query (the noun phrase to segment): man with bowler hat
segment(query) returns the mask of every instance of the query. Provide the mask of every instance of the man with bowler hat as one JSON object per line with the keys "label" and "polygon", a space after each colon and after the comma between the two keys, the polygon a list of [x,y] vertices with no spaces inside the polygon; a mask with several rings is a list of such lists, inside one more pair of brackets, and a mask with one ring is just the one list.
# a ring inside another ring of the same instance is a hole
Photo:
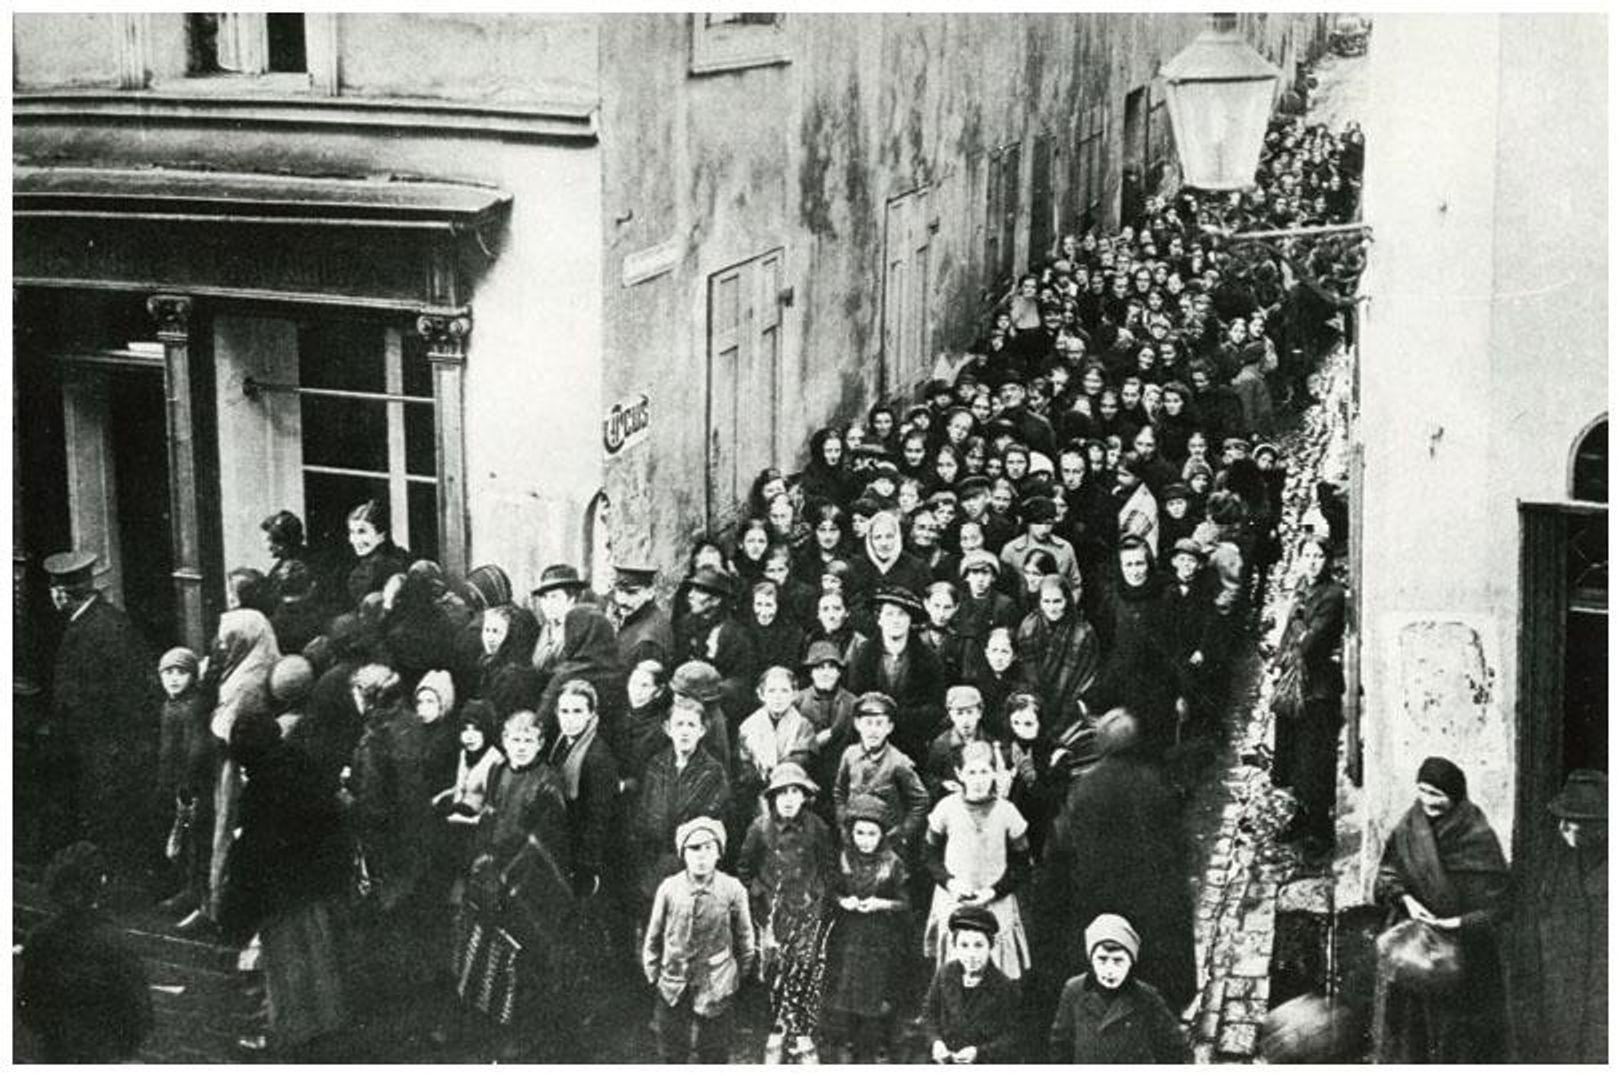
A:
{"label": "man with bowler hat", "polygon": [[107,600],[93,584],[94,553],[70,550],[47,557],[42,564],[50,577],[50,600],[66,621],[56,657],[51,716],[44,732],[71,772],[73,810],[79,837],[92,841],[121,868],[120,875],[133,881],[158,851],[156,794],[149,777],[156,762],[158,685],[145,644],[127,614]]}
{"label": "man with bowler hat", "polygon": [[539,583],[532,590],[541,629],[531,663],[543,681],[549,681],[564,651],[564,622],[568,612],[577,604],[586,586],[577,568],[567,564],[553,564],[543,570]]}

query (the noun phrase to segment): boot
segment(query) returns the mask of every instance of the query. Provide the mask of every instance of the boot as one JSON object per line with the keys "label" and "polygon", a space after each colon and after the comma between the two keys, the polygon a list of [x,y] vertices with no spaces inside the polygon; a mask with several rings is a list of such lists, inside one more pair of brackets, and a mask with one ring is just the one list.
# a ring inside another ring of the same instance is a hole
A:
{"label": "boot", "polygon": [[784,1063],[784,1032],[779,1028],[773,1028],[766,1040],[764,1048],[763,1063],[767,1065],[779,1065]]}

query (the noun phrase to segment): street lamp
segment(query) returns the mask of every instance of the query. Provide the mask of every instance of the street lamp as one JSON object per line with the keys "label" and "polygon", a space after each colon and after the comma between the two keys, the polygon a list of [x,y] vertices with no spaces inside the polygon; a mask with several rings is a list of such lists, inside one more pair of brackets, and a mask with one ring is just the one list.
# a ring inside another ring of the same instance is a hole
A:
{"label": "street lamp", "polygon": [[[1257,171],[1281,73],[1241,36],[1235,14],[1212,13],[1207,28],[1160,70],[1185,185],[1207,191],[1243,191],[1255,187]],[[1355,223],[1241,232],[1206,226],[1204,231],[1220,239],[1227,254],[1245,266],[1260,260],[1287,267],[1296,279],[1336,308],[1356,303],[1356,279],[1371,232],[1364,223]],[[1313,261],[1349,264],[1356,268],[1348,280],[1334,280],[1316,271]],[[1319,250],[1326,258],[1312,259]]]}
{"label": "street lamp", "polygon": [[1244,190],[1253,186],[1280,72],[1241,37],[1235,14],[1212,14],[1204,32],[1160,69],[1166,85],[1166,99],[1184,180],[1189,186],[1212,191]]}

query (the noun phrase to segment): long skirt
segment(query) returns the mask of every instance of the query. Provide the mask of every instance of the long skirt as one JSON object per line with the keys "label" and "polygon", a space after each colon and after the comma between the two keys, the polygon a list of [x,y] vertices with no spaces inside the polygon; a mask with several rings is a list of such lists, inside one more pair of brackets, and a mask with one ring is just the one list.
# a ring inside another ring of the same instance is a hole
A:
{"label": "long skirt", "polygon": [[260,929],[269,1013],[269,1039],[278,1051],[293,1047],[344,1027],[346,1016],[337,944],[327,902],[319,901],[269,919]]}
{"label": "long skirt", "polygon": [[240,771],[235,762],[228,760],[221,765],[214,796],[212,853],[209,868],[209,897],[206,905],[210,911],[210,917],[217,921],[223,890],[223,880],[227,855],[231,846],[237,821],[237,808],[242,786]]}
{"label": "long skirt", "polygon": [[[1018,980],[1031,965],[1031,953],[1015,894],[1009,893],[986,905],[998,922],[997,936],[992,943],[991,959],[1009,979]],[[942,887],[936,886],[924,935],[924,953],[933,957],[939,967],[952,958],[948,917],[959,905],[958,900]]]}

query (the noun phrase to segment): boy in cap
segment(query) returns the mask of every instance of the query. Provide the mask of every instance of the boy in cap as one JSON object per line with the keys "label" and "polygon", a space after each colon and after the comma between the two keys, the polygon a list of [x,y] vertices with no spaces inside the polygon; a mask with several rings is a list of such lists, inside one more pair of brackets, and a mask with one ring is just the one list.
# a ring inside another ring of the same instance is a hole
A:
{"label": "boy in cap", "polygon": [[953,956],[936,970],[925,997],[921,1019],[933,1062],[943,1064],[978,1064],[1017,1061],[1020,1004],[1018,987],[989,959],[998,928],[996,917],[984,907],[966,906],[953,911],[948,920]]}
{"label": "boy in cap", "polygon": [[958,684],[947,689],[945,700],[946,711],[950,726],[933,739],[929,746],[922,774],[923,781],[932,801],[937,802],[951,792],[960,790],[955,775],[961,760],[962,749],[968,743],[987,739],[983,729],[984,706],[981,691],[974,685]]}
{"label": "boy in cap", "polygon": [[963,584],[960,604],[955,621],[957,634],[964,640],[964,647],[971,652],[981,650],[990,631],[997,627],[1014,628],[1018,621],[1016,607],[1012,598],[995,586],[1002,564],[996,556],[985,550],[973,550],[962,555],[959,570]]}
{"label": "boy in cap", "polygon": [[1133,972],[1142,942],[1129,922],[1121,916],[1107,913],[1097,916],[1085,930],[1085,943],[1091,970],[1067,981],[1062,991],[1050,1035],[1050,1059],[1053,1063],[1098,1064],[1190,1063],[1191,1057],[1178,1021],[1156,989],[1134,977]]}
{"label": "boy in cap", "polygon": [[853,797],[862,794],[872,795],[884,803],[888,816],[886,828],[892,844],[903,859],[908,857],[925,822],[930,800],[910,758],[888,742],[894,728],[895,702],[888,695],[876,691],[863,694],[856,703],[854,722],[859,741],[847,747],[839,764],[834,784],[834,799],[839,827],[847,825],[847,807]]}
{"label": "boy in cap", "polygon": [[654,1019],[662,1061],[667,1064],[703,1063],[722,1064],[728,1062],[733,1020],[733,998],[755,964],[757,950],[746,890],[738,879],[717,869],[726,841],[726,827],[714,818],[701,815],[679,825],[674,842],[685,868],[663,880],[655,895],[642,952],[644,975],[656,991]]}

